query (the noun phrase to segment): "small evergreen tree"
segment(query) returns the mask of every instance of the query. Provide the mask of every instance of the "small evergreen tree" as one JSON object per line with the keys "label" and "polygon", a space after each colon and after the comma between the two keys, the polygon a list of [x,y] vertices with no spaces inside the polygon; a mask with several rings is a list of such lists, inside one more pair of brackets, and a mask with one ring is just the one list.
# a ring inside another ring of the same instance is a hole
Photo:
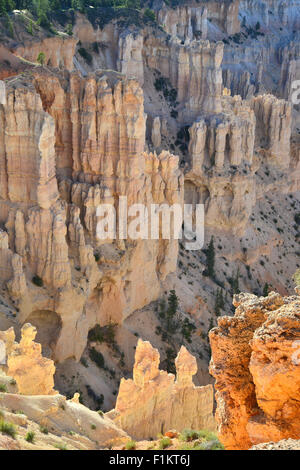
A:
{"label": "small evergreen tree", "polygon": [[171,290],[168,299],[168,308],[166,313],[167,327],[167,331],[169,331],[173,330],[174,326],[174,320],[177,312],[178,306],[178,298],[176,294],[175,290]]}
{"label": "small evergreen tree", "polygon": [[263,290],[263,296],[266,297],[268,296],[269,292],[269,284],[267,283],[265,283]]}
{"label": "small evergreen tree", "polygon": [[223,292],[221,288],[217,290],[215,300],[215,314],[218,316],[220,316],[222,310],[224,310],[225,306],[225,300],[224,302]]}
{"label": "small evergreen tree", "polygon": [[215,253],[214,242],[214,238],[212,235],[207,251],[206,250],[207,268],[207,273],[209,277],[213,279],[215,276],[215,272],[214,268],[215,262]]}
{"label": "small evergreen tree", "polygon": [[236,275],[230,279],[230,283],[232,288],[232,293],[234,294],[238,294],[240,293],[239,282],[240,272],[238,267]]}

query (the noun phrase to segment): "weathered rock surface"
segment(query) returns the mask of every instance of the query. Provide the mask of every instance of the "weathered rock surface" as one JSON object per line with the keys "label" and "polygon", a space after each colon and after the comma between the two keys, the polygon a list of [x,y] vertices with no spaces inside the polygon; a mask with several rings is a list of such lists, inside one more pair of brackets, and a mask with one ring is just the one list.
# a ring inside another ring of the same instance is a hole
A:
{"label": "weathered rock surface", "polygon": [[216,380],[217,419],[220,439],[228,449],[246,449],[255,444],[291,438],[296,439],[300,437],[299,389],[300,378],[299,359],[299,346],[300,302],[297,296],[283,298],[273,292],[267,297],[261,298],[248,294],[240,294],[234,298],[236,312],[234,317],[224,317],[219,320],[218,327],[213,329],[210,333],[212,356],[210,371]]}
{"label": "weathered rock surface", "polygon": [[198,38],[206,39],[207,33],[209,26],[208,20],[213,21],[221,30],[230,35],[238,33],[240,29],[240,25],[238,17],[239,7],[239,0],[231,0],[226,2],[212,1],[208,2],[202,1],[194,2],[190,2],[186,5],[181,5],[175,8],[169,8],[165,5],[157,10],[158,21],[163,24],[165,29],[170,35],[178,37],[182,39],[191,39]]}
{"label": "weathered rock surface", "polygon": [[25,324],[22,328],[21,333],[21,340],[19,344],[13,341],[13,333],[12,329],[2,333],[2,340],[5,342],[7,355],[7,374],[16,381],[19,393],[23,395],[52,395],[56,393],[53,388],[54,386],[54,379],[55,367],[53,361],[42,356],[42,349],[39,343],[34,342],[37,332],[36,328],[29,324]]}
{"label": "weathered rock surface", "polygon": [[150,343],[139,340],[137,345],[133,373],[133,379],[122,379],[115,409],[107,414],[119,426],[136,439],[153,438],[159,433],[174,429],[181,432],[184,428],[201,429],[214,429],[213,408],[213,390],[211,385],[203,387],[195,387],[192,378],[197,372],[196,360],[183,345],[176,359],[176,377],[172,374],[159,370],[159,363],[160,357],[158,351],[152,347]]}
{"label": "weathered rock surface", "polygon": [[[152,203],[183,203],[183,177],[178,168],[178,158],[165,150],[158,155],[145,152],[145,119],[142,90],[136,80],[128,80],[116,72],[99,72],[84,79],[75,73],[63,77],[43,70],[7,85],[7,104],[1,105],[0,116],[3,122],[2,142],[0,158],[1,182],[0,219],[8,232],[1,232],[1,280],[7,282],[10,292],[18,300],[20,322],[31,321],[32,316],[39,319],[39,328],[43,328],[44,312],[48,312],[44,330],[51,321],[58,337],[51,339],[51,348],[56,360],[62,360],[74,356],[79,359],[85,346],[88,330],[97,322],[102,324],[113,320],[119,323],[132,312],[156,299],[159,294],[161,281],[176,268],[178,240],[131,240],[112,245],[113,239],[101,240],[97,238],[97,207],[102,203],[118,204],[120,196],[127,197],[128,208],[132,203],[143,202],[148,206]],[[37,276],[43,285],[35,288],[29,281]]]}
{"label": "weathered rock surface", "polygon": [[[119,428],[108,418],[88,409],[88,408],[61,395],[47,396],[26,396],[18,394],[0,393],[1,410],[5,420],[15,425],[17,429],[17,439],[6,441],[0,435],[0,449],[12,449],[51,450],[62,447],[68,450],[96,450],[108,448],[113,445],[124,445],[129,438],[127,434]],[[28,428],[35,433],[34,445],[27,444],[25,439]],[[16,410],[22,411],[22,414],[15,414]]]}
{"label": "weathered rock surface", "polygon": [[278,442],[272,442],[260,444],[254,446],[249,450],[256,450],[254,451],[261,450],[291,450],[300,450],[300,440],[288,439],[287,440],[283,440]]}
{"label": "weathered rock surface", "polygon": [[75,50],[78,40],[70,37],[68,38],[52,37],[50,38],[46,38],[41,41],[37,41],[25,42],[22,46],[18,46],[14,51],[15,55],[19,56],[36,64],[38,56],[41,52],[45,54],[45,64],[46,64],[55,68],[64,68],[70,71],[74,69],[73,58],[75,54]]}

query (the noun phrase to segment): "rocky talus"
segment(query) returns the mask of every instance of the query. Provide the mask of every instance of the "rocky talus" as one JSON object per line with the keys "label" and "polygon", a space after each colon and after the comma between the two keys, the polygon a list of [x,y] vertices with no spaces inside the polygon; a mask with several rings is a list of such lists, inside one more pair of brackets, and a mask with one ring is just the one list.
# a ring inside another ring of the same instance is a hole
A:
{"label": "rocky talus", "polygon": [[227,449],[247,449],[256,444],[272,441],[276,442],[285,439],[298,439],[300,434],[300,415],[299,402],[300,378],[299,355],[300,333],[299,329],[300,311],[300,296],[283,297],[273,292],[264,298],[248,294],[239,294],[233,299],[236,310],[234,317],[222,317],[218,322],[218,326],[209,333],[212,352],[210,371],[215,378],[217,407],[216,418],[219,425],[219,437]]}

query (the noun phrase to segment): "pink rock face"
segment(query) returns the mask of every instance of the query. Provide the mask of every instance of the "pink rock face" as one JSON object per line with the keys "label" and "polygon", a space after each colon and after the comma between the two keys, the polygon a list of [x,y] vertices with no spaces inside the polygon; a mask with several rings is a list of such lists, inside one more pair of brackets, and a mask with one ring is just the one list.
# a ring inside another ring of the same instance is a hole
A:
{"label": "pink rock face", "polygon": [[213,390],[211,385],[203,387],[197,387],[193,384],[192,377],[197,371],[196,359],[183,346],[176,359],[176,377],[158,368],[160,359],[159,352],[148,343],[139,339],[136,351],[133,374],[134,380],[121,380],[114,416],[115,423],[136,439],[147,439],[156,437],[158,433],[174,429],[181,432],[184,428],[201,429],[214,429],[213,406]]}
{"label": "pink rock face", "polygon": [[224,317],[219,320],[218,327],[213,329],[210,334],[212,356],[210,371],[216,380],[217,417],[220,438],[227,449],[246,449],[257,443],[300,437],[300,369],[299,365],[300,317],[300,298],[296,296],[284,298],[273,292],[267,297],[261,298],[248,294],[242,294],[235,297],[236,312],[234,317]]}

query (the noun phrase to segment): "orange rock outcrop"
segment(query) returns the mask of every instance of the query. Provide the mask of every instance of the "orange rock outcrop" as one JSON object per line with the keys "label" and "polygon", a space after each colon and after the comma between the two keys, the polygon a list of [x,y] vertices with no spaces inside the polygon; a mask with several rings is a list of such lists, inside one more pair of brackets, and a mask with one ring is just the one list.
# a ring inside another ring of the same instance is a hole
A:
{"label": "orange rock outcrop", "polygon": [[209,332],[212,351],[210,371],[215,378],[217,408],[216,417],[219,427],[219,437],[227,449],[247,449],[256,444],[271,441],[276,442],[287,438],[300,439],[300,328],[300,296],[283,297],[273,292],[266,297],[259,298],[249,294],[240,294],[234,297],[235,317],[223,317],[218,320],[218,327]]}
{"label": "orange rock outcrop", "polygon": [[5,344],[6,356],[5,361],[1,368],[4,368],[6,373],[16,381],[18,392],[23,395],[53,395],[57,393],[54,389],[54,377],[55,369],[54,362],[50,359],[46,358],[42,356],[42,346],[38,343],[34,342],[37,332],[36,328],[29,324],[25,324],[21,330],[21,338],[20,343],[15,342],[15,336],[13,328],[11,328],[5,332],[0,331],[0,340]]}

